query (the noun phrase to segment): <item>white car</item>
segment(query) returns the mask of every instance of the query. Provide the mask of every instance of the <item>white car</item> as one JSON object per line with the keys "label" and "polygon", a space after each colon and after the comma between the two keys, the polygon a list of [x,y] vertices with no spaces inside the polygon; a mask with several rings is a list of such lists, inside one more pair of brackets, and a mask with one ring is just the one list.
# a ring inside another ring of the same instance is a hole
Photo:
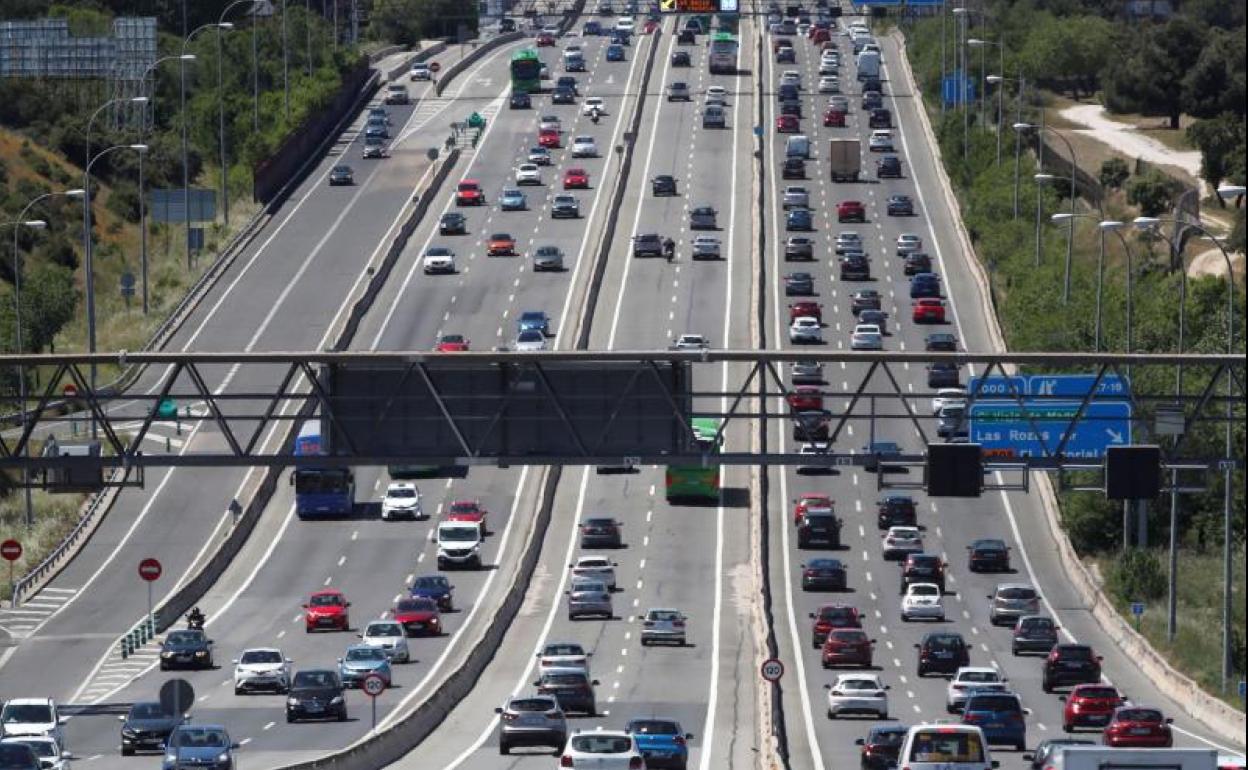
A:
{"label": "white car", "polygon": [[523,163],[516,168],[515,177],[515,183],[518,185],[541,185],[542,183],[540,168],[536,163]]}
{"label": "white car", "polygon": [[795,70],[785,70],[780,77],[780,86],[791,85],[801,88],[801,74]]}
{"label": "white car", "polygon": [[599,115],[607,115],[607,109],[605,104],[605,100],[601,97],[593,96],[589,96],[582,101],[581,116],[590,116],[596,107]]}
{"label": "white car", "polygon": [[727,106],[727,90],[721,86],[709,86],[706,91],[706,104],[710,105]]}
{"label": "white car", "polygon": [[911,253],[921,251],[923,247],[922,238],[916,234],[908,233],[903,233],[898,236],[896,242],[897,256],[905,256]]}
{"label": "white car", "polygon": [[412,64],[409,72],[410,80],[415,81],[427,81],[431,79],[431,72],[427,64],[423,62],[417,62]]}
{"label": "white car", "polygon": [[14,736],[49,736],[61,744],[64,739],[62,728],[64,718],[60,717],[55,701],[50,698],[12,698],[5,702],[0,714],[0,726],[5,737]]}
{"label": "white car", "polygon": [[592,137],[584,136],[574,138],[571,149],[573,158],[591,158],[599,156],[595,140]]}
{"label": "white car", "polygon": [[571,668],[582,669],[589,676],[589,658],[593,654],[584,649],[581,644],[573,642],[549,642],[537,654],[539,669],[556,668]]}
{"label": "white car", "polygon": [[793,320],[789,329],[789,339],[791,343],[819,343],[823,341],[821,324],[814,317],[802,316]]}
{"label": "white car", "polygon": [[552,164],[552,159],[548,149],[540,146],[531,148],[528,153],[527,162],[540,166]]}
{"label": "white car", "polygon": [[634,31],[635,25],[634,20],[630,17],[624,16],[617,19],[615,23],[615,30],[631,33]]}
{"label": "white car", "polygon": [[874,130],[869,137],[869,150],[875,152],[893,152],[894,148],[892,132],[887,130]]}
{"label": "white car", "polygon": [[424,256],[422,264],[424,273],[428,274],[437,273],[452,273],[456,271],[454,254],[450,249],[443,247],[430,247]]}
{"label": "white car", "polygon": [[918,553],[923,551],[923,541],[921,532],[917,527],[905,526],[894,526],[889,528],[882,541],[883,558],[888,559],[894,559],[901,558],[910,553]]}
{"label": "white car", "polygon": [[832,76],[827,76],[819,78],[818,89],[819,93],[835,94],[840,92],[839,78]]}
{"label": "white car", "polygon": [[559,35],[559,25],[548,24],[543,26],[540,31],[544,34],[547,34],[555,36]]}
{"label": "white car", "polygon": [[[826,442],[807,442],[802,445],[799,450],[799,454],[804,456],[813,457],[827,454],[831,446]],[[809,473],[818,473],[827,470],[827,464],[821,464],[817,465],[798,465],[797,470],[798,474]]]}
{"label": "white car", "polygon": [[853,330],[851,338],[851,350],[883,350],[883,337],[879,326],[875,324],[858,324]]}
{"label": "white car", "polygon": [[289,690],[291,679],[291,662],[279,648],[253,648],[244,650],[239,658],[234,661],[234,691],[237,696],[249,691],[263,690],[284,693]]}
{"label": "white car", "polygon": [[672,349],[677,350],[701,350],[709,347],[709,341],[702,334],[681,334],[673,343]]}
{"label": "white car", "polygon": [[1005,691],[1008,678],[1004,677],[997,669],[990,667],[977,667],[967,666],[959,668],[947,686],[946,701],[946,708],[949,713],[955,713],[964,707],[969,692],[973,689],[987,689],[1001,691]]}
{"label": "white car", "polygon": [[69,752],[63,750],[57,740],[48,736],[17,736],[0,739],[0,744],[23,744],[30,747],[38,761],[40,770],[69,770],[70,766],[69,761],[75,757]]}
{"label": "white car", "polygon": [[692,242],[692,259],[719,259],[721,256],[721,242],[718,238],[707,235],[699,235],[694,238]]}
{"label": "white car", "polygon": [[851,231],[845,231],[838,233],[835,243],[835,248],[837,255],[846,251],[863,251],[863,245],[862,238],[859,233]]}
{"label": "white car", "polygon": [[827,717],[832,719],[844,714],[855,713],[873,714],[882,719],[888,719],[888,704],[887,691],[890,687],[882,683],[877,674],[850,673],[839,675],[835,684],[825,685],[828,691]]}
{"label": "white car", "polygon": [[629,733],[618,730],[587,730],[574,733],[561,753],[559,763],[559,767],[591,767],[597,770],[626,770],[645,767],[645,761],[636,744],[634,737]]}
{"label": "white car", "polygon": [[515,350],[519,352],[533,352],[546,350],[547,346],[545,337],[540,330],[529,329],[520,332],[517,337],[515,343]]}
{"label": "white car", "polygon": [[908,585],[906,592],[901,601],[901,616],[903,623],[916,619],[927,619],[943,621],[945,617],[942,592],[938,585],[929,583],[913,583]]}
{"label": "white car", "polygon": [[540,116],[538,132],[550,130],[558,132],[562,132],[561,122],[558,116],[550,115]]}
{"label": "white car", "polygon": [[381,518],[386,521],[401,518],[407,518],[415,520],[427,518],[423,510],[420,491],[415,484],[408,482],[392,482],[388,486],[381,503]]}
{"label": "white car", "polygon": [[640,642],[643,647],[655,643],[664,643],[675,644],[682,647],[686,645],[688,617],[679,610],[668,608],[653,608],[648,610],[641,619],[642,627],[640,634]]}
{"label": "white car", "polygon": [[794,207],[805,208],[809,208],[809,193],[807,188],[799,186],[789,186],[784,189],[783,196],[783,208],[787,210]]}
{"label": "white car", "polygon": [[[834,76],[838,74],[839,70],[839,60],[826,58],[820,61],[817,73],[821,76]],[[839,93],[839,91],[834,91],[834,93]]]}
{"label": "white car", "polygon": [[579,557],[575,563],[569,565],[574,580],[578,578],[583,578],[601,581],[606,584],[611,591],[616,590],[617,586],[615,568],[618,564],[603,556],[588,555]]}
{"label": "white car", "polygon": [[960,404],[965,406],[966,400],[966,389],[960,388],[940,388],[937,393],[933,398],[931,404],[933,414],[939,413],[943,407],[947,406]]}
{"label": "white car", "polygon": [[848,98],[842,95],[834,95],[828,98],[827,107],[836,111],[845,112],[849,112],[849,105]]}
{"label": "white car", "polygon": [[949,723],[943,720],[935,723],[917,724],[910,727],[902,743],[897,762],[898,766],[913,770],[992,770],[998,763],[992,759],[990,748],[979,725]]}
{"label": "white car", "polygon": [[382,649],[390,660],[396,663],[406,663],[411,660],[410,652],[403,626],[394,620],[384,619],[369,622],[361,635],[361,644]]}

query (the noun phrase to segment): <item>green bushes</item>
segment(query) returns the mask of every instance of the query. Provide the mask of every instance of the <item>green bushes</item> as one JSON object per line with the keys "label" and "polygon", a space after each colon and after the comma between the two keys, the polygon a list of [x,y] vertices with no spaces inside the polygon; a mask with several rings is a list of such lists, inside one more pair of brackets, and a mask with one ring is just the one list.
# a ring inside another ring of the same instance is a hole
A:
{"label": "green bushes", "polygon": [[1167,590],[1166,568],[1156,551],[1132,549],[1119,554],[1110,566],[1106,580],[1106,586],[1112,596],[1123,603],[1155,600],[1165,595]]}

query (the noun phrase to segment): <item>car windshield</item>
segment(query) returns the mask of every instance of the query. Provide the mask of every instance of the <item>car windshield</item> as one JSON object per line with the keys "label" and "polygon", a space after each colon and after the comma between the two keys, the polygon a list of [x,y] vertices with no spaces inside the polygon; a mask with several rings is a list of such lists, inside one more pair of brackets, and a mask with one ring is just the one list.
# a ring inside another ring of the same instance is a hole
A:
{"label": "car windshield", "polygon": [[1017,698],[1009,695],[973,695],[968,701],[966,708],[971,711],[1018,712],[1021,708]]}
{"label": "car windshield", "polygon": [[179,747],[204,748],[224,748],[228,747],[229,742],[225,732],[219,729],[198,727],[180,727],[175,735],[172,742]]}
{"label": "car windshield", "polygon": [[575,592],[587,592],[606,593],[606,585],[599,581],[583,580],[578,580],[573,583],[572,590]]}
{"label": "car windshield", "polygon": [[680,619],[680,613],[672,610],[651,610],[648,615],[648,619],[654,621],[675,621]]}
{"label": "car windshield", "polygon": [[586,519],[585,525],[589,527],[614,527],[615,523],[613,519],[603,518]]}
{"label": "car windshield", "polygon": [[573,643],[557,643],[553,644],[548,644],[545,648],[543,654],[549,656],[575,656],[584,655],[584,651],[581,645]]}
{"label": "car windshield", "polygon": [[337,606],[341,605],[342,601],[340,595],[330,594],[313,595],[308,603],[312,606],[317,607]]}
{"label": "car windshield", "polygon": [[376,662],[386,660],[386,654],[384,650],[374,647],[355,647],[348,650],[345,657],[345,661],[356,662]]}
{"label": "car windshield", "polygon": [[1001,681],[998,673],[994,671],[965,671],[958,677],[958,681],[965,682],[992,683]]}
{"label": "car windshield", "polygon": [[955,650],[960,649],[963,643],[960,637],[952,636],[933,636],[928,639],[926,646],[931,649],[946,650]]}
{"label": "car windshield", "polygon": [[441,342],[449,344],[461,344],[465,341],[463,335],[442,335]]}
{"label": "car windshield", "polygon": [[436,604],[432,599],[419,598],[401,599],[397,604],[395,609],[399,612],[434,612],[437,608]]}
{"label": "car windshield", "polygon": [[904,740],[907,731],[903,729],[891,728],[878,728],[871,731],[868,742],[875,745],[880,746],[899,747]]}
{"label": "car windshield", "polygon": [[49,723],[53,721],[50,706],[43,704],[9,704],[4,707],[0,721],[6,724]]}
{"label": "car windshield", "polygon": [[916,596],[940,596],[940,591],[938,587],[934,585],[922,584],[918,584],[910,586],[910,594]]}
{"label": "car windshield", "polygon": [[[30,747],[33,752],[39,757],[52,758],[56,756],[55,745],[51,740],[41,740],[32,738],[30,739],[21,739],[11,741],[14,743],[19,743]],[[24,767],[24,765],[12,765],[2,764],[0,767]]]}
{"label": "car windshield", "polygon": [[297,688],[314,688],[335,687],[337,683],[333,674],[328,671],[307,671],[297,673],[294,678],[293,685]]}
{"label": "car windshield", "polygon": [[985,762],[981,734],[977,729],[975,732],[935,728],[918,730],[914,735],[911,743],[910,756],[902,759],[908,762],[971,763],[981,763]]}
{"label": "car windshield", "polygon": [[250,650],[245,652],[240,659],[240,664],[268,664],[281,663],[283,660],[281,654],[274,650]]}
{"label": "car windshield", "polygon": [[1120,709],[1116,718],[1121,721],[1159,722],[1163,721],[1163,717],[1160,711],[1154,709],[1140,708]]}
{"label": "car windshield", "polygon": [[849,608],[841,607],[825,607],[820,609],[819,618],[825,620],[829,620],[842,619],[852,617],[852,612]]}
{"label": "car windshield", "polygon": [[475,541],[479,538],[475,527],[447,527],[438,529],[438,539],[442,541],[463,542],[470,542]]}
{"label": "car windshield", "polygon": [[509,710],[516,712],[543,712],[553,710],[557,707],[553,699],[543,698],[523,698],[512,700],[509,705]]}
{"label": "car windshield", "polygon": [[857,643],[865,642],[867,639],[865,632],[856,630],[840,630],[831,632],[830,638],[840,642]]}
{"label": "car windshield", "polygon": [[396,623],[373,623],[368,626],[365,633],[365,637],[397,637],[402,635],[402,628]]}
{"label": "car windshield", "polygon": [[1025,600],[1031,600],[1036,598],[1036,594],[1035,590],[1029,587],[1014,587],[1002,589],[999,594],[1000,598],[1008,600],[1020,601]]}
{"label": "car windshield", "polygon": [[1005,550],[1005,545],[1003,541],[997,540],[981,540],[976,542],[975,547],[977,550],[984,551],[1000,551]]}
{"label": "car windshield", "polygon": [[198,631],[184,630],[171,632],[166,638],[167,643],[178,645],[189,645],[201,643],[206,639],[202,631]]}
{"label": "car windshield", "polygon": [[1085,687],[1078,689],[1078,697],[1100,699],[1114,699],[1118,698],[1118,693],[1113,687]]}
{"label": "car windshield", "polygon": [[632,742],[627,736],[591,735],[577,735],[572,738],[570,744],[573,750],[585,754],[619,754],[629,752],[632,747]]}
{"label": "car windshield", "polygon": [[150,702],[137,703],[132,706],[129,715],[129,719],[160,719],[167,716],[164,712],[163,708],[160,703]]}
{"label": "car windshield", "polygon": [[939,566],[939,561],[938,557],[930,555],[915,555],[910,558],[910,564],[913,566],[928,568]]}
{"label": "car windshield", "polygon": [[438,575],[432,576],[423,576],[416,578],[413,582],[412,587],[415,588],[439,590],[444,590],[449,589],[449,581],[446,577]]}
{"label": "car windshield", "polygon": [[490,240],[495,241],[509,241],[513,239],[509,234],[505,233],[495,233],[490,236]]}
{"label": "car windshield", "polygon": [[536,330],[525,330],[518,335],[517,339],[521,342],[533,342],[542,341],[544,338],[540,332]]}
{"label": "car windshield", "polygon": [[544,678],[544,684],[562,686],[582,686],[587,683],[583,674],[571,673],[555,673],[547,674]]}
{"label": "car windshield", "polygon": [[1080,646],[1068,646],[1060,648],[1060,655],[1063,659],[1076,660],[1091,660],[1093,656],[1091,648]]}
{"label": "car windshield", "polygon": [[874,681],[865,679],[848,679],[841,682],[841,688],[847,690],[874,690],[879,689],[877,685]]}
{"label": "car windshield", "polygon": [[611,566],[610,562],[604,557],[583,557],[577,562],[577,567],[581,568],[600,569],[607,568]]}
{"label": "car windshield", "polygon": [[388,496],[392,498],[406,498],[408,499],[417,497],[415,489],[409,488],[391,488],[388,492]]}
{"label": "car windshield", "polygon": [[681,735],[681,729],[678,723],[668,720],[634,720],[629,723],[626,731],[636,734],[661,735]]}

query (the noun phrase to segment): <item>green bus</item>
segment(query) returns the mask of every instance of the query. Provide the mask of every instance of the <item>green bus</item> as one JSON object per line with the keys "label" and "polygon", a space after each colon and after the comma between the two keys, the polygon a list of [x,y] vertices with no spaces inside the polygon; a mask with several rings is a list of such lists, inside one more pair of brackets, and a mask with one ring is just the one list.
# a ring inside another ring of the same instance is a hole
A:
{"label": "green bus", "polygon": [[[719,500],[721,483],[720,466],[668,466],[666,470],[665,485],[666,500],[670,503],[685,500],[716,502]],[[699,448],[704,452],[718,453],[722,439],[717,444],[716,439],[719,431],[719,421],[713,418],[696,417],[691,419],[691,427]]]}
{"label": "green bus", "polygon": [[512,56],[510,66],[511,85],[513,93],[531,93],[538,92],[541,86],[540,73],[542,64],[536,49],[527,48],[516,51]]}
{"label": "green bus", "polygon": [[717,32],[712,37],[709,45],[708,64],[710,74],[732,74],[736,72],[738,53],[738,40],[733,34],[726,32]]}

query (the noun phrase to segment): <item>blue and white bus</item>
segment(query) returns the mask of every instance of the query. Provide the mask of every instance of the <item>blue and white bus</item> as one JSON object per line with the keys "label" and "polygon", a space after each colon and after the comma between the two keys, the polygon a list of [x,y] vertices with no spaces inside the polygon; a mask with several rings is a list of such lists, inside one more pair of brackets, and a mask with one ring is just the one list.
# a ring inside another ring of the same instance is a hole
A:
{"label": "blue and white bus", "polygon": [[[314,467],[298,467],[292,472],[291,481],[295,489],[296,514],[302,519],[323,516],[345,516],[353,513],[355,492],[353,471],[347,467],[318,468]],[[314,418],[305,423],[296,439],[294,453],[296,457],[321,456],[328,454],[327,447],[322,439],[320,420]]]}

